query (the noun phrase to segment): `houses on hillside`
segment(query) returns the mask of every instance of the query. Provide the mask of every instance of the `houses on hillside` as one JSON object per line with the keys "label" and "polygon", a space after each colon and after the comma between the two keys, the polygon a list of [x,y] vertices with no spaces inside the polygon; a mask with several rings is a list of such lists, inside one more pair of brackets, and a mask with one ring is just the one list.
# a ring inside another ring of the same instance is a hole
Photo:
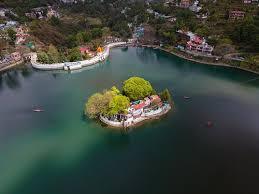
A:
{"label": "houses on hillside", "polygon": [[5,30],[11,28],[16,28],[14,27],[18,26],[18,22],[16,21],[7,21],[3,23],[0,23],[0,31]]}
{"label": "houses on hillside", "polygon": [[243,3],[246,4],[255,4],[259,2],[259,0],[243,0]]}
{"label": "houses on hillside", "polygon": [[82,56],[90,57],[94,57],[96,54],[96,52],[91,51],[90,47],[86,46],[83,46],[79,48],[80,52]]}
{"label": "houses on hillside", "polygon": [[229,20],[243,20],[245,16],[245,12],[243,11],[235,10],[231,10],[233,11],[229,11]]}
{"label": "houses on hillside", "polygon": [[31,9],[30,12],[25,13],[26,16],[33,19],[51,19],[49,18],[54,17],[59,18],[60,16],[60,15],[57,10],[55,10],[53,6],[49,6],[45,7],[39,7]]}
{"label": "houses on hillside", "polygon": [[17,13],[16,15],[11,9],[4,8],[0,8],[0,17],[7,17],[8,13],[10,15],[12,15],[17,17]]}
{"label": "houses on hillside", "polygon": [[200,1],[196,0],[194,2],[189,8],[191,11],[197,13],[201,11],[202,7],[203,6],[199,6],[199,2]]}
{"label": "houses on hillside", "polygon": [[186,41],[185,47],[187,51],[192,51],[197,52],[208,55],[211,55],[214,49],[214,47],[208,44],[205,38],[195,34],[195,33],[188,31],[178,30],[177,32],[182,36],[183,36]]}
{"label": "houses on hillside", "polygon": [[28,30],[26,26],[20,26],[16,28],[16,39],[15,44],[17,45],[25,43],[26,39],[29,37]]}
{"label": "houses on hillside", "polygon": [[1,61],[0,59],[0,63],[1,67],[3,65],[14,63],[22,60],[22,57],[20,52],[14,52],[8,55],[5,55],[2,59]]}

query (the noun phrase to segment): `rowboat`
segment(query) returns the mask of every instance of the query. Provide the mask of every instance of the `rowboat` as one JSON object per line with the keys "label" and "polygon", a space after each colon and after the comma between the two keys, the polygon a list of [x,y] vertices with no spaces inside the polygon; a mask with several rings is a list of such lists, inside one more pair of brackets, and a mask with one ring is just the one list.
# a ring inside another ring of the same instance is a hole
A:
{"label": "rowboat", "polygon": [[44,110],[42,109],[33,109],[33,112],[44,112]]}

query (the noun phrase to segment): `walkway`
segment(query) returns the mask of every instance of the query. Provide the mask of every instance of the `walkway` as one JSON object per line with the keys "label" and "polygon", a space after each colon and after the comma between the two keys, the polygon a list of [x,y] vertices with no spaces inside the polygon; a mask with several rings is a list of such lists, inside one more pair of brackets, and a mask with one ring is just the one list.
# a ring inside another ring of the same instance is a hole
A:
{"label": "walkway", "polygon": [[117,42],[115,43],[111,43],[107,45],[102,53],[100,53],[96,56],[88,60],[73,62],[56,63],[52,64],[42,64],[38,63],[35,61],[31,61],[32,67],[36,68],[34,69],[45,70],[72,70],[81,69],[81,68],[96,64],[97,63],[104,60],[108,57],[110,53],[110,49],[114,47],[122,46],[127,44],[127,42]]}

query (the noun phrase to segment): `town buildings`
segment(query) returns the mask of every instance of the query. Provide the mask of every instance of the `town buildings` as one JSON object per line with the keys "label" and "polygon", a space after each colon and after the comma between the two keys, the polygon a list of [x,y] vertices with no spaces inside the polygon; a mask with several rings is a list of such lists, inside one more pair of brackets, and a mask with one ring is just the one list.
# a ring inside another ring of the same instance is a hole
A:
{"label": "town buildings", "polygon": [[95,52],[92,52],[90,48],[91,47],[83,46],[79,48],[81,55],[85,56],[94,57],[95,56]]}
{"label": "town buildings", "polygon": [[29,37],[28,30],[25,26],[20,26],[16,28],[16,39],[15,44],[17,45],[25,43],[26,39]]}
{"label": "town buildings", "polygon": [[189,31],[186,32],[182,30],[178,30],[177,32],[184,36],[186,39],[187,40],[186,43],[185,48],[186,46],[186,50],[197,52],[199,52],[203,54],[211,55],[214,49],[214,47],[210,45],[206,42],[206,39],[195,34]]}
{"label": "town buildings", "polygon": [[48,6],[46,7],[39,7],[31,9],[31,11],[24,14],[27,16],[27,17],[35,19],[51,19],[49,18],[54,17],[59,18],[60,16],[58,12],[59,11],[56,11],[52,6]]}
{"label": "town buildings", "polygon": [[246,4],[258,3],[259,1],[259,0],[243,0],[243,3]]}
{"label": "town buildings", "polygon": [[244,11],[232,10],[234,11],[230,11],[229,14],[229,20],[240,20],[244,19],[245,15],[245,12]]}
{"label": "town buildings", "polygon": [[5,55],[1,61],[0,59],[0,64],[2,65],[6,65],[17,62],[23,59],[22,58],[22,57],[20,52],[14,52],[8,55]]}
{"label": "town buildings", "polygon": [[193,4],[189,7],[190,10],[197,13],[201,11],[200,10],[203,8],[200,6],[199,5],[199,1],[197,0],[195,0]]}
{"label": "town buildings", "polygon": [[184,8],[189,8],[190,6],[190,0],[181,0],[179,6],[179,7]]}
{"label": "town buildings", "polygon": [[16,27],[18,24],[18,22],[14,21],[7,21],[5,22],[0,24],[0,30],[6,30],[7,29]]}

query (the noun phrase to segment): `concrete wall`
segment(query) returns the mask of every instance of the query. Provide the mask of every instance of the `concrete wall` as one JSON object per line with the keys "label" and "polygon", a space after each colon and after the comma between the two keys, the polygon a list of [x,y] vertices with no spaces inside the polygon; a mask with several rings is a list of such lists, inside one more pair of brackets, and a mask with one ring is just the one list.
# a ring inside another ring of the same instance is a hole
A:
{"label": "concrete wall", "polygon": [[80,68],[81,67],[77,65],[80,65],[83,67],[89,66],[97,63],[104,60],[105,59],[109,56],[110,52],[110,48],[116,47],[119,46],[125,45],[128,43],[124,42],[115,42],[117,43],[112,43],[106,46],[103,53],[101,53],[94,57],[88,60],[73,62],[58,63],[50,64],[41,64],[36,62],[32,60],[31,63],[34,68],[42,70],[63,70],[65,66],[70,66],[71,64],[71,68],[74,65],[76,65]]}

